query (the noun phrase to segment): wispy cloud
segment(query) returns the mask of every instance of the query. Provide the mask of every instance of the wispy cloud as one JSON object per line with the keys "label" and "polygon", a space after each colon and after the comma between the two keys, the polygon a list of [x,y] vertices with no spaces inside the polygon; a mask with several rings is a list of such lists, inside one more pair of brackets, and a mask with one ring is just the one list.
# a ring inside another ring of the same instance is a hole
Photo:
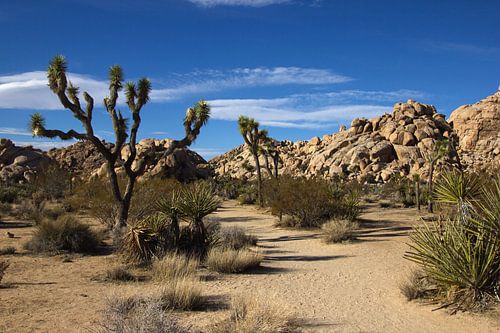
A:
{"label": "wispy cloud", "polygon": [[292,2],[289,0],[187,0],[190,2],[203,7],[227,6],[237,6],[258,7],[262,7],[271,5],[287,3]]}
{"label": "wispy cloud", "polygon": [[[152,102],[166,102],[194,94],[206,93],[232,89],[261,86],[304,85],[324,85],[340,83],[350,81],[349,77],[337,74],[329,70],[321,69],[294,67],[280,67],[268,68],[263,67],[259,68],[240,68],[227,71],[198,71],[180,76],[176,83],[164,88],[154,89],[151,94]],[[47,87],[46,73],[42,71],[35,71],[12,75],[0,76],[0,109],[61,109],[61,105],[54,94]],[[99,105],[107,93],[108,83],[104,80],[99,80],[87,75],[70,73],[68,76],[71,82],[82,90],[89,92],[94,98],[96,105]],[[123,95],[119,102],[124,104]]]}
{"label": "wispy cloud", "polygon": [[373,91],[347,90],[345,91],[310,94],[297,94],[282,98],[270,99],[224,99],[208,101],[212,108],[212,119],[235,121],[241,115],[253,117],[265,126],[289,128],[310,129],[333,128],[342,123],[347,124],[354,118],[359,117],[371,118],[387,112],[391,112],[393,103],[411,98],[418,98],[425,95],[421,92],[410,90],[386,91]]}
{"label": "wispy cloud", "polygon": [[17,128],[1,127],[0,128],[0,134],[12,135],[27,136],[32,136],[32,133],[31,133],[26,130]]}
{"label": "wispy cloud", "polygon": [[169,133],[165,131],[154,131],[150,133],[153,135],[168,135]]}
{"label": "wispy cloud", "polygon": [[49,150],[53,148],[60,148],[68,146],[75,143],[76,141],[71,140],[67,141],[19,141],[13,140],[14,144],[18,146],[32,146],[39,149],[45,150]]}

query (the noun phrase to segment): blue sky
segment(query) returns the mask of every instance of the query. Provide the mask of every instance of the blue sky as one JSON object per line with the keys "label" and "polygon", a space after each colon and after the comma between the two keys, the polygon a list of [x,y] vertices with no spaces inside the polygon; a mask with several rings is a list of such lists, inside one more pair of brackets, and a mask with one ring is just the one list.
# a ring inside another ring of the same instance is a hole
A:
{"label": "blue sky", "polygon": [[[0,54],[0,137],[8,137],[20,144],[33,144],[45,148],[61,144],[57,140],[35,139],[26,131],[29,114],[37,110],[46,117],[48,128],[80,129],[80,124],[71,117],[70,112],[63,110],[46,85],[45,71],[50,58],[57,54],[64,54],[69,62],[70,79],[97,100],[94,119],[96,132],[104,139],[112,140],[110,120],[102,107],[102,99],[106,93],[107,68],[116,63],[123,67],[126,79],[135,80],[144,76],[149,77],[153,84],[152,102],[143,109],[140,137],[181,138],[183,134],[181,122],[186,108],[200,99],[209,100],[212,106],[212,118],[192,148],[208,158],[242,144],[235,119],[241,114],[254,117],[277,139],[299,140],[336,132],[340,124],[349,124],[352,117],[371,117],[391,111],[393,104],[410,98],[436,106],[438,111],[447,115],[458,106],[474,102],[496,91],[500,83],[500,1],[445,1],[229,0],[168,0],[164,1],[100,0],[74,0],[16,1],[0,0],[0,39],[2,47]],[[126,115],[127,107],[123,103],[120,108]]]}

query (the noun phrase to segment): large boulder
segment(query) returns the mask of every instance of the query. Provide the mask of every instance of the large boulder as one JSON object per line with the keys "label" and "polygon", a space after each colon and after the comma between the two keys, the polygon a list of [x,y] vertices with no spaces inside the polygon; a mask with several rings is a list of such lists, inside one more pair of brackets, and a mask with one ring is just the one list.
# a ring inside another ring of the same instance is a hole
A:
{"label": "large boulder", "polygon": [[53,162],[44,152],[31,146],[24,146],[26,147],[16,146],[10,139],[0,138],[0,180],[6,182],[24,182],[32,179],[32,175],[38,171],[47,167]]}

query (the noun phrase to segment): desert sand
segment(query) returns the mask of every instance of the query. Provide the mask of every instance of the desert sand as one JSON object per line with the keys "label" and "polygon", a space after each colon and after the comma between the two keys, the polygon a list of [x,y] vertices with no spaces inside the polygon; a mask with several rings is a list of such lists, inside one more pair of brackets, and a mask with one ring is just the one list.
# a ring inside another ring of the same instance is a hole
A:
{"label": "desert sand", "polygon": [[[206,310],[179,314],[180,318],[195,331],[227,315],[224,304],[233,295],[244,293],[259,293],[269,300],[279,299],[302,321],[305,332],[498,332],[500,328],[497,312],[482,314],[461,313],[451,316],[445,310],[431,311],[437,306],[406,301],[398,287],[413,265],[402,257],[407,250],[408,234],[413,223],[419,223],[416,209],[380,208],[374,204],[370,205],[361,216],[362,221],[358,241],[347,244],[328,245],[322,242],[318,230],[304,231],[280,229],[273,226],[276,218],[252,206],[241,206],[233,201],[225,201],[221,209],[211,217],[225,226],[236,225],[259,237],[258,249],[266,258],[261,268],[248,274],[230,275],[210,275],[204,283],[208,306]],[[99,277],[108,269],[120,264],[120,260],[114,253],[95,256],[74,256],[69,263],[64,256],[33,256],[22,251],[22,244],[29,239],[32,229],[15,227],[9,228],[1,227],[0,247],[15,246],[20,254],[2,256],[11,263],[3,282],[12,286],[0,289],[0,332],[88,332],[99,318],[107,296],[120,291],[145,292],[153,286],[151,282],[118,283],[104,282]],[[7,231],[15,233],[16,239],[4,236]],[[136,274],[147,276],[147,271],[136,269]]]}

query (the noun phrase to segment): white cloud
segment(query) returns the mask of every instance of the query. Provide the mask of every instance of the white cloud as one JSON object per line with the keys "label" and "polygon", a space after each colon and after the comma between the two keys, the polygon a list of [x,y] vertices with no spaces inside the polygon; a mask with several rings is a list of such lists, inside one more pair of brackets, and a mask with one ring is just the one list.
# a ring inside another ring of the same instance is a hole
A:
{"label": "white cloud", "polygon": [[309,94],[297,94],[282,98],[270,99],[223,99],[208,101],[212,109],[212,119],[236,121],[241,114],[252,117],[259,121],[264,126],[289,128],[310,129],[332,128],[342,124],[348,125],[352,119],[359,117],[371,118],[392,111],[392,107],[386,104],[405,100],[409,98],[415,98],[424,96],[421,92],[409,90],[387,91],[371,91],[350,90],[346,91]]}
{"label": "white cloud", "polygon": [[195,81],[194,83],[182,84],[172,88],[156,89],[152,91],[151,97],[153,101],[166,101],[193,94],[205,93],[231,89],[235,89],[248,87],[267,86],[300,85],[321,85],[336,84],[351,81],[349,77],[337,74],[329,70],[321,69],[294,67],[279,67],[269,68],[261,67],[259,68],[240,68],[227,71],[199,71],[184,75],[184,79],[191,81]]}
{"label": "white cloud", "polygon": [[262,7],[270,5],[286,3],[290,2],[290,0],[188,0],[188,1],[203,7],[227,6],[239,6],[258,7]]}
{"label": "white cloud", "polygon": [[32,136],[32,133],[31,133],[26,130],[17,128],[1,127],[0,128],[0,134],[14,135],[27,136]]}
{"label": "white cloud", "polygon": [[168,135],[169,133],[165,131],[154,131],[150,133],[153,135]]}
{"label": "white cloud", "polygon": [[[151,93],[152,102],[163,102],[178,99],[185,96],[231,89],[260,86],[301,85],[322,85],[339,83],[352,80],[348,77],[336,74],[329,70],[294,67],[285,67],[263,68],[242,68],[226,71],[199,71],[187,74],[181,76],[181,80],[172,87],[155,89]],[[46,72],[40,71],[34,71],[13,75],[0,76],[0,109],[62,109],[61,105],[57,98],[47,86]],[[108,91],[108,83],[103,80],[99,80],[87,75],[69,73],[68,78],[75,85],[80,87],[80,91],[88,91],[94,99],[96,107],[101,104]],[[120,103],[124,102],[122,93]]]}
{"label": "white cloud", "polygon": [[49,150],[53,148],[60,148],[68,146],[73,144],[77,142],[72,140],[64,141],[19,141],[13,140],[14,144],[18,146],[32,146],[39,149],[45,150]]}

